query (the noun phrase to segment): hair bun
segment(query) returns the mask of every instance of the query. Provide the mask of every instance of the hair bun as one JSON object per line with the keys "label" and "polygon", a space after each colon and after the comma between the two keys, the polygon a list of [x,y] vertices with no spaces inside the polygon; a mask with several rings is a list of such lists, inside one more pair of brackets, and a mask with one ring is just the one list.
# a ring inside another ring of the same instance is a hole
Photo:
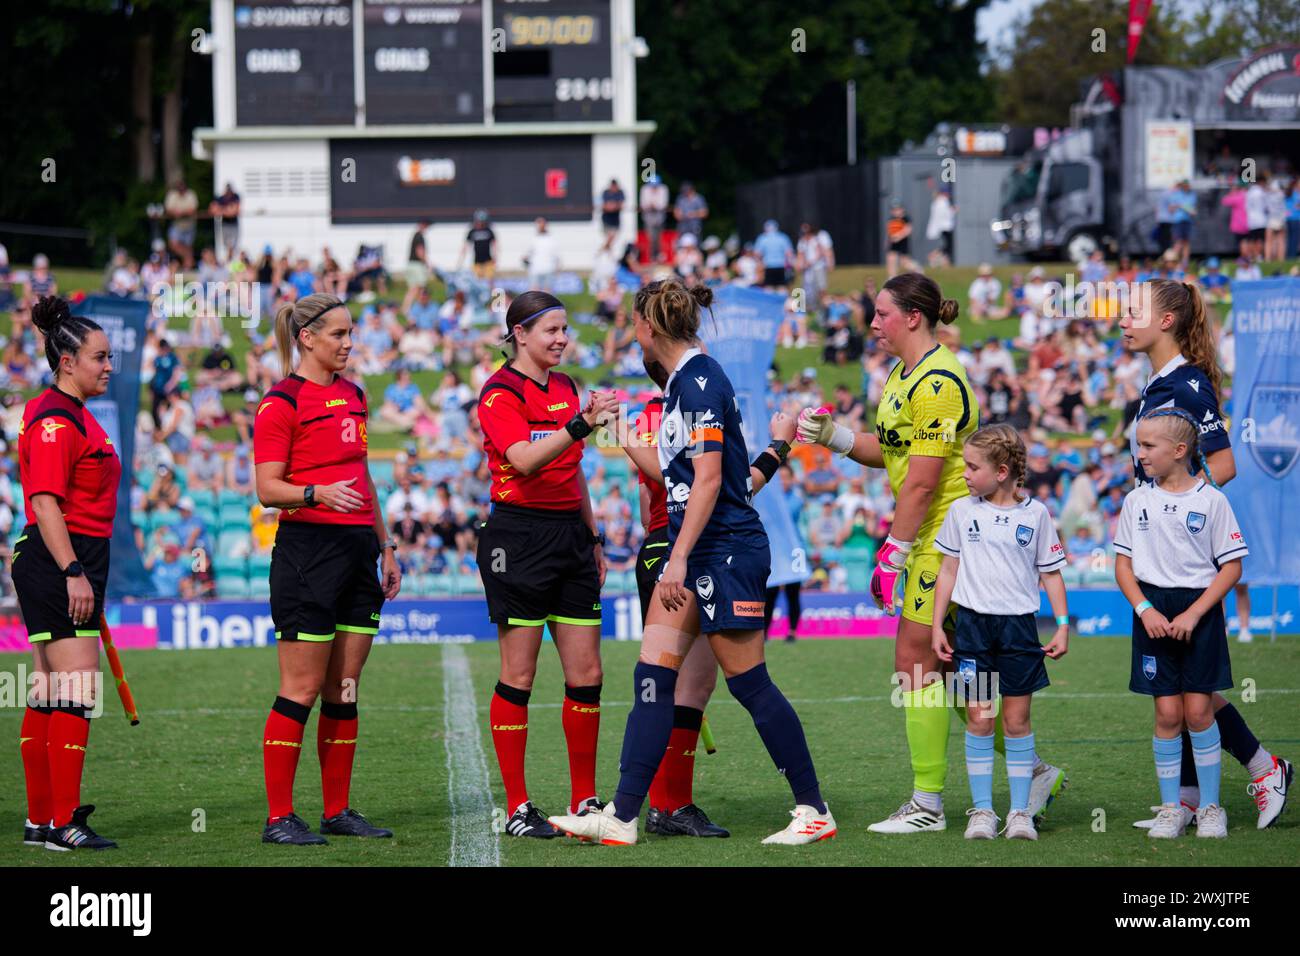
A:
{"label": "hair bun", "polygon": [[71,313],[68,304],[64,299],[54,296],[43,296],[32,307],[32,322],[47,338],[57,326],[71,318]]}
{"label": "hair bun", "polygon": [[959,313],[959,305],[957,301],[953,299],[943,299],[938,310],[938,317],[940,321],[945,324],[950,324],[956,321]]}
{"label": "hair bun", "polygon": [[700,308],[706,308],[710,307],[713,301],[714,295],[712,288],[706,285],[701,284],[693,287],[688,290]]}

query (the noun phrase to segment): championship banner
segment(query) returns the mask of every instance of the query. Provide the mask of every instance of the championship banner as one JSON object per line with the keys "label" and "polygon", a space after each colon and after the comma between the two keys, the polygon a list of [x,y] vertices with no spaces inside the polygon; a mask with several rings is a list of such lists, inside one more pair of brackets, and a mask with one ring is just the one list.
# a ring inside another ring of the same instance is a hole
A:
{"label": "championship banner", "polygon": [[[703,314],[700,332],[709,354],[723,366],[734,388],[742,415],[744,436],[751,460],[770,443],[768,424],[771,415],[766,400],[768,395],[767,372],[773,361],[779,328],[784,312],[784,296],[739,286],[725,286],[715,292],[714,305]],[[768,535],[771,553],[770,587],[808,580],[809,572],[805,551],[799,545],[793,524],[787,511],[769,490],[754,496],[753,502]]]}
{"label": "championship banner", "polygon": [[1295,506],[1300,497],[1300,363],[1300,279],[1287,277],[1232,283],[1236,367],[1232,387],[1231,433],[1237,476],[1225,488],[1250,551],[1243,563],[1243,579],[1254,585],[1280,585],[1300,583],[1300,509]]}
{"label": "championship banner", "polygon": [[130,515],[130,491],[133,475],[135,423],[139,404],[141,354],[150,307],[148,303],[93,295],[74,307],[74,314],[90,318],[103,328],[108,338],[113,368],[108,392],[88,402],[87,407],[104,429],[117,451],[122,467],[111,546],[111,560],[106,593],[113,598],[157,596],[136,546]]}

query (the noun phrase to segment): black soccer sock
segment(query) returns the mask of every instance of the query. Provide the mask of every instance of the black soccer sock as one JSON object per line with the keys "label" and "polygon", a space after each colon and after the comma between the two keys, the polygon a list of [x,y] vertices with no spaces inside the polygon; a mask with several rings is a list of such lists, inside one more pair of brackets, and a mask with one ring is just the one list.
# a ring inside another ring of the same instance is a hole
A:
{"label": "black soccer sock", "polygon": [[1214,715],[1219,728],[1222,748],[1234,757],[1242,766],[1247,766],[1260,747],[1260,742],[1250,730],[1239,711],[1229,702]]}

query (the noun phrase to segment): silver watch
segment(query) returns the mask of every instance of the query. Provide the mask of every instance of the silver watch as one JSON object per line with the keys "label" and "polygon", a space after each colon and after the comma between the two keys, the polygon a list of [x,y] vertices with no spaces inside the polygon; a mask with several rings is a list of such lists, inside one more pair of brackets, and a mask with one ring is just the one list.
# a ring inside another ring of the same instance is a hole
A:
{"label": "silver watch", "polygon": [[397,542],[393,538],[389,537],[381,544],[381,552],[386,549],[390,548],[395,550],[398,546]]}

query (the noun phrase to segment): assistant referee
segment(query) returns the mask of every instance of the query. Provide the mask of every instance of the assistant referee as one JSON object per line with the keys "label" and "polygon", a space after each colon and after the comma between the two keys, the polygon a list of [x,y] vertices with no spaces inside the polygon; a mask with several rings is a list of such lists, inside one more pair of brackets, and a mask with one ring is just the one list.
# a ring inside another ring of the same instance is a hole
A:
{"label": "assistant referee", "polygon": [[[262,842],[299,845],[326,843],[293,810],[293,783],[307,720],[318,695],[322,699],[317,738],[324,806],[319,833],[338,836],[391,837],[393,831],[373,826],[349,804],[350,781],[358,734],[357,684],[379,625],[382,602],[398,596],[401,574],[367,462],[367,400],[362,387],[342,377],[352,346],[352,316],[334,295],[317,293],[280,308],[275,321],[276,341],[283,369],[291,369],[295,347],[300,358],[296,370],[275,385],[259,403],[254,422],[254,453],[258,499],[264,506],[282,509],[270,568],[270,602],[278,651],[280,684],[262,739],[269,814]],[[382,584],[375,570],[381,562]]]}
{"label": "assistant referee", "polygon": [[491,514],[480,527],[477,557],[491,620],[498,628],[501,668],[488,715],[510,816],[504,831],[511,836],[550,839],[561,835],[529,800],[524,771],[529,703],[544,627],[549,622],[566,681],[562,720],[569,758],[571,789],[570,812],[580,814],[603,806],[596,796],[595,773],[602,676],[599,650],[601,614],[600,592],[606,567],[581,462],[585,437],[618,408],[614,394],[593,392],[585,410],[574,380],[556,370],[569,343],[565,305],[550,293],[534,290],[518,295],[506,313],[506,339],[514,356],[483,385],[477,406],[491,475]]}
{"label": "assistant referee", "polygon": [[46,354],[55,384],[27,403],[19,433],[19,471],[25,499],[26,529],[14,545],[12,577],[34,658],[35,682],[22,723],[19,739],[29,804],[23,843],[58,851],[115,849],[117,843],[96,834],[86,821],[95,806],[81,804],[80,790],[91,716],[99,683],[99,621],[103,608],[121,465],[111,441],[84,402],[106,392],[113,363],[107,336],[95,321],[71,315],[67,301],[47,295],[32,308],[33,323],[44,334]]}

